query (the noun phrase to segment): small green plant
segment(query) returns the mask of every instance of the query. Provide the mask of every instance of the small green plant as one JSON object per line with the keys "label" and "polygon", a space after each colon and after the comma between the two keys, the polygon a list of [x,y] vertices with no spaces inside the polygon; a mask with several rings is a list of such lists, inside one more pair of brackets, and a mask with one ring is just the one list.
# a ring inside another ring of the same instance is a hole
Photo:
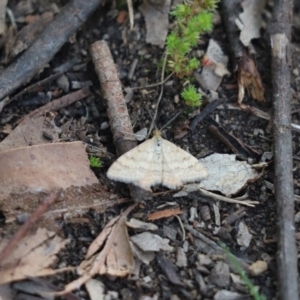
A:
{"label": "small green plant", "polygon": [[102,167],[102,163],[99,157],[90,156],[89,160],[90,162],[90,166],[93,168],[98,168]]}
{"label": "small green plant", "polygon": [[[213,13],[219,0],[195,0],[190,3],[186,1],[182,4],[177,5],[171,13],[176,19],[176,24],[172,32],[167,36],[166,43],[166,49],[168,64],[169,68],[173,71],[178,78],[187,78],[191,76],[195,70],[199,67],[199,63],[198,59],[194,57],[190,57],[191,50],[199,43],[199,35],[211,31],[213,25],[212,21]],[[190,89],[188,87],[188,97],[193,93],[193,98],[197,92],[199,100],[192,99],[192,101],[184,99],[187,105],[196,106],[201,106],[201,96],[194,88],[195,93]]]}
{"label": "small green plant", "polygon": [[248,277],[243,269],[236,259],[235,257],[226,246],[225,244],[221,243],[220,244],[220,245],[226,254],[228,258],[231,262],[234,267],[242,279],[245,283],[248,289],[254,300],[266,300],[266,298],[264,295],[260,295],[255,287],[251,281]]}
{"label": "small green plant", "polygon": [[183,98],[185,102],[188,106],[197,107],[201,105],[202,96],[201,94],[197,92],[196,88],[192,85],[187,85],[189,86],[185,87],[181,93],[181,97]]}

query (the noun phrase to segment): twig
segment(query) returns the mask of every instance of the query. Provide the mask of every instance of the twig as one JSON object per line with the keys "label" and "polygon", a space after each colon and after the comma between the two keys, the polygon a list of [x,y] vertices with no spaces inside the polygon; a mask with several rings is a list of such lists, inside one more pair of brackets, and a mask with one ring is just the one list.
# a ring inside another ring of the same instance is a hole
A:
{"label": "twig", "polygon": [[19,98],[24,94],[28,92],[29,92],[35,88],[43,85],[47,83],[49,83],[56,79],[62,75],[62,73],[56,73],[44,79],[29,86],[24,89],[19,93],[10,98],[9,101],[7,101],[6,105]]}
{"label": "twig", "polygon": [[[106,102],[110,125],[113,135],[118,156],[119,156],[132,149],[137,145],[133,132],[131,123],[126,104],[123,96],[121,83],[120,83],[117,70],[108,46],[105,41],[98,41],[91,45],[90,50],[92,58],[101,86],[103,96]],[[133,200],[137,202],[152,199],[152,194],[134,185],[129,185],[130,190]]]}
{"label": "twig", "polygon": [[193,133],[198,123],[202,121],[202,120],[213,112],[219,105],[223,104],[226,100],[225,98],[221,98],[207,104],[206,106],[200,114],[195,117],[191,123],[190,128],[191,132]]}
{"label": "twig", "polygon": [[129,13],[130,26],[130,30],[132,30],[134,26],[134,18],[133,7],[132,0],[127,0],[128,11]]}
{"label": "twig", "polygon": [[30,81],[36,73],[43,69],[46,64],[50,61],[59,50],[63,46],[82,24],[86,21],[89,16],[97,7],[101,2],[101,0],[91,0],[87,2],[84,0],[71,0],[57,15],[53,21],[35,41],[32,46],[4,71],[0,75],[0,99],[2,99],[9,95],[19,87]]}
{"label": "twig", "polygon": [[29,118],[35,116],[36,116],[44,111],[56,111],[82,99],[85,98],[90,95],[90,91],[89,88],[84,88],[82,89],[77,91],[66,95],[60,98],[50,102],[43,106],[33,111],[20,120],[18,123],[21,123],[25,118]]}
{"label": "twig", "polygon": [[[266,180],[264,180],[264,183],[266,187],[272,191],[274,191],[274,184],[273,184],[270,182]],[[300,196],[299,196],[295,194],[294,195],[294,201],[296,202],[300,202]]]}
{"label": "twig", "polygon": [[168,75],[165,79],[157,83],[146,85],[145,86],[133,87],[129,88],[132,90],[145,89],[159,86],[163,84],[171,78],[174,74],[174,72],[172,72],[172,73]]}
{"label": "twig", "polygon": [[37,221],[44,213],[48,208],[57,198],[58,193],[51,193],[47,196],[46,196],[44,200],[40,206],[35,210],[27,221],[21,226],[17,232],[1,252],[0,255],[0,260],[1,262],[10,254],[13,249],[17,244],[25,235],[25,234],[33,224],[35,224]]}
{"label": "twig", "polygon": [[[224,250],[218,245],[213,241],[208,238],[204,235],[195,229],[190,225],[184,225],[185,229],[191,233],[194,236],[199,239],[206,245],[206,250],[207,248],[206,254],[211,254],[209,255],[216,254],[224,254]],[[236,259],[239,263],[246,273],[249,272],[249,266],[244,260],[237,257],[235,257]],[[235,268],[234,267],[228,259],[228,257],[225,257],[225,262],[226,260],[229,264],[231,269],[235,272]]]}
{"label": "twig", "polygon": [[[159,96],[157,102],[155,111],[151,124],[147,137],[148,139],[154,127],[155,121],[157,117],[159,105],[162,98],[164,87],[165,86],[161,85],[160,95]],[[166,53],[164,58],[163,65],[163,66],[161,74],[161,82],[165,81],[164,80],[164,76],[166,65],[167,59],[167,55]]]}
{"label": "twig", "polygon": [[278,273],[279,295],[279,299],[291,299],[295,300],[299,299],[298,284],[298,270],[297,253],[295,239],[294,210],[293,173],[292,150],[291,117],[291,110],[290,106],[291,98],[291,51],[290,47],[291,33],[292,0],[277,0],[275,2],[272,21],[270,25],[270,33],[272,57],[273,106],[273,125],[274,147],[275,173],[275,194],[277,210],[278,241],[277,268]]}
{"label": "twig", "polygon": [[186,238],[186,232],[182,222],[179,216],[175,215],[174,214],[175,219],[176,217],[180,225],[181,231],[182,229],[182,241],[184,242]]}
{"label": "twig", "polygon": [[255,207],[256,204],[260,204],[259,203],[258,201],[246,200],[241,201],[241,200],[234,199],[223,196],[216,194],[210,192],[203,189],[199,188],[199,192],[203,195],[212,198],[217,201],[221,201],[225,202],[238,204],[247,206],[251,207]]}
{"label": "twig", "polygon": [[[229,103],[230,104],[222,105],[218,106],[216,109],[225,109],[240,110],[245,111],[265,120],[271,120],[271,116],[270,114],[259,109],[253,106],[250,106],[243,104],[239,106],[235,105],[233,105]],[[292,131],[300,132],[300,125],[299,125],[292,123],[291,122],[291,127]]]}

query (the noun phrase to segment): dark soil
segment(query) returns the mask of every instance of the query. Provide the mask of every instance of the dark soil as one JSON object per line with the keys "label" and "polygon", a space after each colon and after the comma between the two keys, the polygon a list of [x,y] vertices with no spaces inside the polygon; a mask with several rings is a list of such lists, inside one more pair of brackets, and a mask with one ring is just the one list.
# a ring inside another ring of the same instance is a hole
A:
{"label": "dark soil", "polygon": [[[104,125],[109,121],[106,112],[106,107],[101,95],[99,82],[89,55],[89,47],[93,42],[103,39],[107,41],[119,71],[120,79],[124,87],[137,87],[160,82],[160,67],[163,49],[146,43],[145,36],[146,31],[144,20],[135,3],[135,23],[134,30],[130,32],[128,21],[118,25],[111,6],[107,4],[96,11],[83,27],[77,33],[57,54],[43,71],[36,75],[29,85],[48,77],[54,68],[71,59],[76,55],[80,55],[80,62],[72,69],[66,73],[69,81],[92,81],[91,91],[94,97],[87,101],[83,100],[60,111],[56,119],[58,126],[63,119],[87,117],[87,122],[99,136],[99,140],[109,153],[115,153],[111,131]],[[260,201],[256,208],[244,207],[244,213],[232,223],[224,225],[224,221],[242,206],[222,202],[218,203],[222,226],[217,229],[213,208],[214,200],[204,198],[195,192],[185,197],[173,198],[174,192],[158,193],[167,190],[162,187],[156,187],[153,191],[160,195],[154,197],[152,202],[141,203],[132,215],[139,213],[142,220],[146,221],[146,215],[169,202],[179,205],[183,213],[180,217],[183,224],[193,225],[203,234],[211,240],[224,242],[233,254],[250,264],[258,260],[268,261],[268,270],[257,277],[249,275],[252,282],[267,299],[276,299],[276,224],[275,203],[273,191],[267,188],[264,181],[273,182],[272,160],[260,179],[248,185],[238,196],[248,194],[248,199]],[[160,228],[155,233],[170,240],[170,245],[174,247],[174,252],[162,252],[148,265],[142,264],[138,275],[131,278],[113,278],[101,276],[96,277],[103,282],[107,293],[115,292],[115,298],[112,293],[109,299],[216,299],[216,292],[223,289],[242,294],[241,299],[252,299],[246,286],[231,279],[229,284],[217,284],[213,270],[217,262],[223,261],[221,257],[201,251],[201,241],[186,230],[186,240],[182,242],[182,230],[176,217],[153,221]],[[199,159],[213,153],[232,153],[229,149],[208,131],[208,118],[198,124],[194,133],[190,133],[179,139],[174,139],[174,132],[181,129],[193,111],[184,106],[182,102],[176,103],[173,99],[181,93],[182,82],[172,77],[165,85],[164,92],[156,122],[157,128],[161,128],[182,109],[183,113],[163,131],[163,136],[168,140],[188,151]],[[109,219],[120,214],[129,204],[125,204],[111,208],[100,214],[89,210],[84,217],[85,222],[64,222],[61,233],[65,238],[70,238],[71,242],[59,256],[58,266],[76,266],[80,264],[91,242],[102,230]],[[226,131],[254,149],[261,155],[265,152],[272,151],[272,138],[269,122],[243,111],[225,108],[214,111],[209,117],[215,118]],[[133,99],[127,104],[134,132],[149,126],[152,120],[148,110],[153,114],[161,87],[147,89],[147,93],[135,89]],[[263,38],[255,42],[256,58],[257,66],[266,90],[266,102],[258,103],[246,96],[243,103],[271,112],[271,96],[270,49],[266,33]],[[5,138],[2,128],[8,123],[13,125],[21,118],[42,104],[28,105],[26,101],[36,97],[36,93],[24,94],[21,98],[5,107],[0,117],[0,137]],[[300,109],[299,97],[300,93],[299,50],[296,30],[294,36],[294,45],[292,90],[293,94],[292,110]],[[121,197],[129,197],[129,192],[126,185],[108,180],[105,175],[108,168],[115,158],[103,157],[104,166],[96,174],[107,189]],[[229,103],[237,103],[237,80],[232,66],[228,65],[232,75],[224,78],[217,92]],[[228,45],[222,23],[218,22],[210,35],[203,36],[197,50],[206,50],[209,39],[215,39],[226,54],[230,55]],[[299,133],[293,132],[294,175],[295,194],[300,196],[299,169]],[[253,237],[249,247],[240,247],[237,242],[238,225],[243,219]],[[160,255],[172,265],[182,285],[172,284],[168,277],[165,264],[161,262]],[[50,280],[61,287],[78,277],[74,274],[68,273]],[[176,267],[178,246],[183,248],[187,259],[187,267]],[[213,263],[199,267],[199,254],[211,257]],[[81,299],[90,299],[83,286],[74,292]],[[55,80],[45,86],[43,92],[59,89]],[[134,59],[139,59],[132,78],[127,78]],[[199,216],[194,221],[189,221],[191,208],[195,208]],[[292,116],[293,123],[298,124],[300,112],[296,111]],[[64,1],[53,1],[61,8]],[[140,231],[129,229],[129,236]],[[90,142],[88,134],[84,142]],[[5,54],[2,48],[1,57]],[[297,203],[295,214],[299,207]]]}

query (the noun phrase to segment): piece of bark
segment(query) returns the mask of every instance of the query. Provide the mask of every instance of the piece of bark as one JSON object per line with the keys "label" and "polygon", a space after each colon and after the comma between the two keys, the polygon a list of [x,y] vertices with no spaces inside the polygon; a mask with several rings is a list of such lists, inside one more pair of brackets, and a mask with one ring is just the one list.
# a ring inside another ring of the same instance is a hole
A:
{"label": "piece of bark", "polygon": [[14,43],[12,44],[10,49],[6,48],[5,50],[8,51],[9,49],[9,53],[6,53],[6,58],[7,56],[6,63],[11,60],[29,47],[34,41],[49,24],[53,21],[53,17],[54,17],[52,12],[46,12],[40,16],[37,16],[36,20],[22,28],[17,34],[14,39]]}
{"label": "piece of bark", "polygon": [[[137,144],[132,128],[130,119],[118,75],[117,69],[114,63],[109,47],[105,41],[98,41],[91,45],[90,50],[92,58],[101,86],[103,96],[106,102],[110,125],[113,135],[118,156],[119,156],[134,148]],[[153,197],[151,193],[133,185],[129,185],[130,191],[132,198],[135,202],[140,202],[144,200],[149,200]]]}
{"label": "piece of bark", "polygon": [[101,0],[92,0],[88,1],[80,0],[73,0],[68,4],[62,8],[53,21],[35,41],[27,51],[22,55],[4,71],[0,75],[0,99],[2,99],[14,92],[19,87],[29,82],[33,77],[37,73],[47,64],[76,31],[87,19],[90,15],[97,7],[101,2]]}
{"label": "piece of bark", "polygon": [[273,93],[273,125],[274,147],[275,171],[275,194],[277,210],[278,242],[277,263],[279,291],[279,299],[299,299],[298,285],[297,254],[295,239],[294,208],[293,175],[291,120],[291,110],[290,106],[291,98],[291,51],[290,47],[291,33],[292,0],[277,0],[274,7],[272,21],[269,27],[272,49],[272,71]]}

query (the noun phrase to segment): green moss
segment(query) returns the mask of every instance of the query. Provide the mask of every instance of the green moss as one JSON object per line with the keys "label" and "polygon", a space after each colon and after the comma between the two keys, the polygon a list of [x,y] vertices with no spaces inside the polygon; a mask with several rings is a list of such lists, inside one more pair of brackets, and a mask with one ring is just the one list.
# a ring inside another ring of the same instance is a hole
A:
{"label": "green moss", "polygon": [[[166,49],[168,66],[170,71],[174,72],[178,78],[184,78],[190,80],[194,72],[200,65],[199,60],[195,57],[191,57],[191,50],[198,44],[201,34],[211,31],[213,26],[213,12],[216,8],[217,4],[220,0],[195,0],[191,3],[185,2],[185,3],[177,5],[170,14],[176,18],[176,24],[172,32],[167,36],[166,43]],[[181,95],[185,102],[185,104],[192,107],[201,105],[201,94],[199,94],[193,86],[189,86],[182,91]]]}
{"label": "green moss", "polygon": [[93,168],[98,168],[102,167],[102,163],[99,157],[90,156],[89,160],[90,162],[90,167]]}

